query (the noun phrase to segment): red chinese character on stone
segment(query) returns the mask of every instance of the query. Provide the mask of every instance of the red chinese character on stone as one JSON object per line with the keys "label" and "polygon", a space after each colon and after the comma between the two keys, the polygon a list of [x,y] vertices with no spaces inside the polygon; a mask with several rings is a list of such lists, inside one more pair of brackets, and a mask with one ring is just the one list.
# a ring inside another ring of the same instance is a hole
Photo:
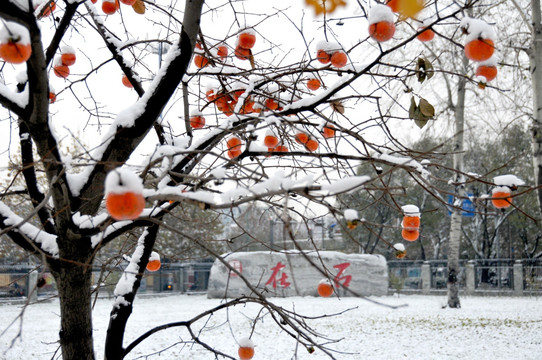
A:
{"label": "red chinese character on stone", "polygon": [[[229,262],[229,263],[233,269],[237,270],[240,273],[242,273],[242,265],[241,261],[237,260],[233,260]],[[233,277],[237,277],[238,275],[234,271],[230,270],[230,276]]]}
{"label": "red chinese character on stone", "polygon": [[333,268],[335,268],[339,270],[337,274],[334,279],[335,287],[339,289],[339,285],[342,281],[342,286],[345,287],[349,287],[349,285],[352,279],[352,275],[343,275],[344,271],[350,266],[350,263],[346,262],[348,263],[343,263],[333,266]]}
{"label": "red chinese character on stone", "polygon": [[[273,284],[272,285],[272,287],[276,289],[277,285],[277,277],[279,272],[286,266],[279,261],[276,266],[271,268],[272,272],[273,271],[269,279],[266,283],[265,285]],[[286,288],[290,286],[290,282],[286,282],[288,277],[283,271],[281,276],[278,280],[278,284],[283,287]]]}

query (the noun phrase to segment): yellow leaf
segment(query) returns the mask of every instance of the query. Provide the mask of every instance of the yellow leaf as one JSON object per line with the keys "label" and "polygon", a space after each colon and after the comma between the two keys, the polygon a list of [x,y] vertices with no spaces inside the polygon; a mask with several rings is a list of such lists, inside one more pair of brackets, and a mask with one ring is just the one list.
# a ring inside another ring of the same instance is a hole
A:
{"label": "yellow leaf", "polygon": [[398,6],[398,12],[403,16],[401,17],[410,18],[415,18],[420,11],[425,7],[425,1],[423,0],[400,0]]}
{"label": "yellow leaf", "polygon": [[146,10],[146,8],[144,2],[141,0],[136,0],[136,1],[132,6],[133,10],[138,14],[144,14]]}

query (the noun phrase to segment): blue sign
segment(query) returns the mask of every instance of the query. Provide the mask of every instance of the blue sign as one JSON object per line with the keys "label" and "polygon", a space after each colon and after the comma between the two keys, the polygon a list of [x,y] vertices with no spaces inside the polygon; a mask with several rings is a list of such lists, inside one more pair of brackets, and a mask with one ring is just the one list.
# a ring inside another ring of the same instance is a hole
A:
{"label": "blue sign", "polygon": [[[467,217],[474,217],[475,215],[475,207],[471,200],[469,199],[463,199],[462,202],[462,216]],[[448,195],[448,202],[451,206],[452,205],[454,201],[454,197],[452,195]],[[468,196],[472,196],[474,194],[469,193]],[[451,215],[451,211],[448,211],[448,214]]]}

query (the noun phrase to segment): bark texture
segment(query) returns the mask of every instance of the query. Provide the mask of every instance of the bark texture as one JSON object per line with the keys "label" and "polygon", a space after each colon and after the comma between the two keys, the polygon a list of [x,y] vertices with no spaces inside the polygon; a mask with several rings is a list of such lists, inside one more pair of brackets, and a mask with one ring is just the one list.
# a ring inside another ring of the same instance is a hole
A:
{"label": "bark texture", "polygon": [[62,360],[68,360],[74,359],[83,360],[95,360],[93,345],[91,303],[91,269],[78,264],[74,264],[67,266],[65,264],[59,268],[59,270],[53,272],[57,284],[60,302],[61,318],[61,329],[59,335],[62,352]]}
{"label": "bark texture", "polygon": [[[454,205],[459,208],[452,211],[449,241],[448,248],[448,280],[447,284],[448,306],[452,308],[459,308],[460,304],[457,277],[459,273],[459,254],[461,235],[462,216],[461,211],[462,201],[456,201]],[[457,171],[455,177],[454,181],[456,185],[455,193],[460,196],[465,195],[464,184],[464,178],[462,174],[464,169],[464,160],[463,156],[464,146],[464,118],[465,96],[465,86],[466,82],[465,77],[459,77],[458,85],[457,102],[455,108],[455,139],[453,161],[453,168]],[[465,73],[469,61],[463,55],[463,73]]]}
{"label": "bark texture", "polygon": [[541,8],[539,0],[531,0],[531,6],[533,21],[532,47],[530,54],[530,60],[531,76],[533,87],[533,108],[532,131],[532,146],[535,177],[537,184],[537,196],[539,208],[542,214],[542,122],[542,39]]}

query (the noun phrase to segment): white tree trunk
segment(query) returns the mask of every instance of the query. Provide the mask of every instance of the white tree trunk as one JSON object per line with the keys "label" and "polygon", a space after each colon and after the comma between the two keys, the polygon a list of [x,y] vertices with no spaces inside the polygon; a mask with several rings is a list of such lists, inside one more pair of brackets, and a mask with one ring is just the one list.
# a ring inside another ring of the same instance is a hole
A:
{"label": "white tree trunk", "polygon": [[533,90],[533,101],[532,144],[535,178],[538,186],[537,197],[540,211],[542,212],[542,181],[542,34],[541,13],[540,0],[531,0],[532,17],[533,23],[532,46],[530,56],[530,61]]}
{"label": "white tree trunk", "polygon": [[[460,304],[457,277],[459,273],[459,254],[461,235],[462,216],[461,211],[462,201],[455,201],[454,205],[459,208],[452,210],[449,242],[448,247],[448,280],[447,284],[448,294],[448,306],[451,308],[459,308]],[[456,186],[456,194],[461,195],[465,195],[464,186],[464,178],[462,174],[464,169],[463,150],[464,152],[464,116],[465,94],[465,86],[466,82],[465,77],[460,77],[458,83],[458,93],[457,102],[455,108],[455,137],[453,161],[453,167],[457,172],[454,179]],[[463,55],[463,73],[465,73],[468,61]]]}
{"label": "white tree trunk", "polygon": [[460,308],[459,291],[457,281],[457,276],[459,272],[459,254],[461,234],[462,219],[461,210],[454,210],[451,215],[451,219],[450,236],[448,248],[448,279],[447,284],[448,306],[451,308]]}

